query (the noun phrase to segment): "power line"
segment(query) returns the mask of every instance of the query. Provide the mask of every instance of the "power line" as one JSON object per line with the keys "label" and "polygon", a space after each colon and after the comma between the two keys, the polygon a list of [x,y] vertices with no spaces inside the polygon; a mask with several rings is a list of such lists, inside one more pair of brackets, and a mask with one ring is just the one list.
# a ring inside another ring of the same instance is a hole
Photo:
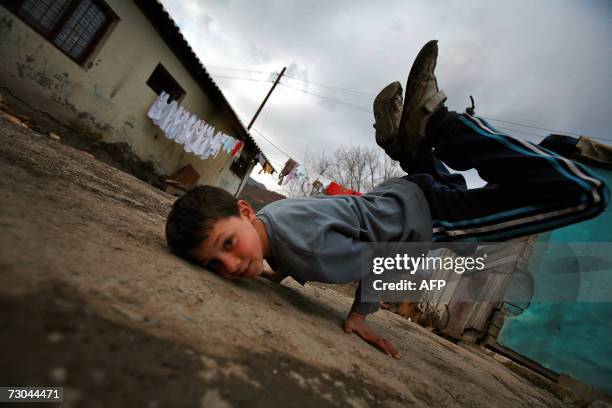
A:
{"label": "power line", "polygon": [[364,98],[370,100],[374,99],[374,95],[368,94],[364,92],[349,89],[312,81],[285,75],[285,77],[294,80],[303,82],[307,84],[311,84],[334,91],[345,93],[349,95]]}
{"label": "power line", "polygon": [[274,73],[274,71],[266,72],[262,71],[252,70],[240,68],[228,67],[213,65],[207,65],[207,68],[213,68],[217,69],[228,70],[246,72],[264,74],[269,74],[267,75]]}
{"label": "power line", "polygon": [[527,135],[534,136],[542,138],[545,138],[546,136],[533,133],[518,129],[509,128],[500,126],[497,126],[497,129],[501,129],[506,130],[512,132],[519,133]]}
{"label": "power line", "polygon": [[250,81],[259,82],[265,82],[269,83],[273,82],[272,80],[268,80],[249,78],[243,78],[228,76],[211,74],[212,77],[217,78],[222,78],[240,80]]}
{"label": "power line", "polygon": [[[495,128],[500,129],[507,130],[511,132],[521,133],[524,134],[544,138],[549,135],[542,135],[530,132],[520,129],[511,128],[499,126]],[[570,132],[558,131],[551,130],[542,128],[544,130],[554,133],[560,134],[564,134],[576,137],[581,137],[581,135],[575,134]],[[608,139],[591,136],[587,136],[587,137],[598,140],[606,142],[612,142],[612,139]],[[539,128],[531,126],[525,125],[518,125],[521,126],[533,128]],[[483,118],[487,120],[487,118]]]}
{"label": "power line", "polygon": [[554,133],[563,133],[575,136],[581,136],[581,135],[571,132],[556,130],[530,125],[523,124],[516,122],[509,121],[492,118],[490,118],[482,117],[485,119],[513,125],[516,125],[529,128],[546,131]]}
{"label": "power line", "polygon": [[[336,91],[341,92],[354,96],[369,99],[373,99],[375,95],[365,92],[336,86],[324,83],[307,80],[287,75],[283,77],[322,87],[328,89]],[[229,67],[214,65],[209,65],[206,67],[212,68],[226,70],[236,71],[269,75],[274,74],[279,74],[273,71],[269,72],[241,68]]]}
{"label": "power line", "polygon": [[339,100],[322,95],[311,92],[301,89],[295,87],[287,84],[281,81],[280,84],[291,89],[313,96],[326,100],[340,104],[361,112],[368,113],[372,113],[371,110],[363,106]]}
{"label": "power line", "polygon": [[[341,104],[351,109],[366,113],[372,113],[372,111],[360,105],[354,104],[329,97],[308,91],[295,87],[281,81],[280,84],[288,88],[335,103]],[[352,90],[347,88],[338,87],[323,83],[313,81],[309,81],[298,78],[285,75],[286,78],[303,82],[308,84],[312,84],[336,91],[345,93],[352,96],[366,98],[373,98],[374,96],[361,91]],[[544,131],[552,133],[557,133],[569,135],[580,138],[580,134],[573,132],[558,130],[511,121],[494,118],[482,117],[486,120],[508,124],[522,127]],[[215,66],[209,66],[224,69],[264,74],[270,74],[270,72],[258,71],[238,68]],[[545,136],[521,130],[498,126],[498,128],[533,136],[541,137]],[[217,77],[241,80],[245,80],[263,82],[273,82],[270,80],[261,80],[249,78],[243,78],[224,76],[220,76],[212,75]],[[612,139],[591,136],[587,137],[605,142],[612,142]]]}
{"label": "power line", "polygon": [[289,158],[296,157],[298,156],[293,155],[293,156],[289,154],[280,148],[266,137],[258,130],[256,128],[252,127],[251,130],[253,130],[260,136],[270,144],[276,148],[276,149]]}

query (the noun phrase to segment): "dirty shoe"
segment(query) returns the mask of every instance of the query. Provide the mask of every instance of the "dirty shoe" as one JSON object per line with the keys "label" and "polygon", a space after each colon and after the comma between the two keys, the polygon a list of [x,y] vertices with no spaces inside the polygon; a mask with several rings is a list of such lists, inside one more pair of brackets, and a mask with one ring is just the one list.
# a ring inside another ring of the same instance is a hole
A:
{"label": "dirty shoe", "polygon": [[437,40],[432,40],[425,44],[417,56],[410,71],[406,86],[406,96],[398,132],[398,140],[401,145],[402,153],[408,153],[417,149],[425,138],[425,133],[428,120],[443,104],[446,99],[446,95],[438,89],[437,82],[434,72],[438,51]]}
{"label": "dirty shoe", "polygon": [[375,128],[376,141],[379,146],[385,150],[386,154],[395,160],[399,160],[399,156],[401,152],[401,147],[398,140],[398,132],[402,110],[402,88],[400,82],[396,81],[385,87],[376,97],[373,104],[373,109],[375,120],[374,128]]}

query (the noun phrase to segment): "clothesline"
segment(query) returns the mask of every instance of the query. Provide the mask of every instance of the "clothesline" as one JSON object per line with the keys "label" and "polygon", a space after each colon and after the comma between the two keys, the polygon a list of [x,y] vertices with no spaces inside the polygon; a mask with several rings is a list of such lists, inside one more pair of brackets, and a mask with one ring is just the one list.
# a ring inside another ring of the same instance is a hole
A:
{"label": "clothesline", "polygon": [[313,171],[308,169],[291,158],[287,160],[279,175],[279,185],[286,185],[290,186],[299,181],[312,186],[310,193],[313,195],[318,195],[322,194],[329,195],[355,195],[359,196],[363,193],[346,188],[332,180]]}
{"label": "clothesline", "polygon": [[[215,158],[222,149],[236,160],[240,155],[244,146],[244,142],[215,129],[214,127],[190,112],[185,107],[181,106],[174,100],[168,102],[170,96],[163,90],[146,114],[164,133],[167,138],[183,145],[186,152],[192,153],[205,160],[211,157]],[[255,158],[265,168],[267,173],[272,174],[274,169],[265,158],[262,153],[258,151]]]}

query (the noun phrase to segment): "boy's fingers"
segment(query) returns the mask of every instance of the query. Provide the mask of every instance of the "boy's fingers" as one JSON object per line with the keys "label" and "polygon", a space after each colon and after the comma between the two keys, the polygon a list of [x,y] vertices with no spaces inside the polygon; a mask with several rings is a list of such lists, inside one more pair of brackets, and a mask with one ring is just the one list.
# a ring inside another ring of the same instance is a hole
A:
{"label": "boy's fingers", "polygon": [[384,340],[391,355],[393,357],[397,359],[399,359],[401,355],[400,354],[398,350],[394,347],[392,343],[391,344],[388,340]]}
{"label": "boy's fingers", "polygon": [[357,327],[352,327],[352,325],[344,324],[344,331],[349,334],[354,332],[360,336],[363,339],[377,348],[381,351],[389,356],[395,358],[399,360],[400,354],[394,346],[388,341],[378,336],[374,333],[369,330],[365,327],[355,326]]}
{"label": "boy's fingers", "polygon": [[349,321],[345,320],[343,323],[343,329],[345,333],[349,334],[353,333],[353,326]]}
{"label": "boy's fingers", "polygon": [[400,355],[396,348],[388,341],[384,339],[380,339],[374,343],[379,349],[390,357],[394,358],[399,359]]}
{"label": "boy's fingers", "polygon": [[385,340],[383,339],[379,339],[379,340],[375,342],[375,344],[381,351],[390,356],[391,356],[391,350],[389,349],[387,344]]}

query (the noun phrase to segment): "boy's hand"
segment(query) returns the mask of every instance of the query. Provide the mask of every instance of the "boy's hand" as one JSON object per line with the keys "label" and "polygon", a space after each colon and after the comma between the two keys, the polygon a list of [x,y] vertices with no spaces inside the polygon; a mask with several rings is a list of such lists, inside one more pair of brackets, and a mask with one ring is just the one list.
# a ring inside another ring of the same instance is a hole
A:
{"label": "boy's hand", "polygon": [[376,347],[387,355],[398,359],[400,358],[400,354],[394,346],[387,340],[380,337],[365,325],[365,316],[355,312],[351,311],[344,322],[343,327],[345,332],[349,334],[354,332],[358,334],[362,339]]}
{"label": "boy's hand", "polygon": [[266,261],[264,261],[263,266],[263,268],[261,276],[274,282],[280,284],[287,276],[273,270]]}
{"label": "boy's hand", "polygon": [[261,276],[269,280],[278,284],[279,284],[288,276],[275,272],[262,272]]}

